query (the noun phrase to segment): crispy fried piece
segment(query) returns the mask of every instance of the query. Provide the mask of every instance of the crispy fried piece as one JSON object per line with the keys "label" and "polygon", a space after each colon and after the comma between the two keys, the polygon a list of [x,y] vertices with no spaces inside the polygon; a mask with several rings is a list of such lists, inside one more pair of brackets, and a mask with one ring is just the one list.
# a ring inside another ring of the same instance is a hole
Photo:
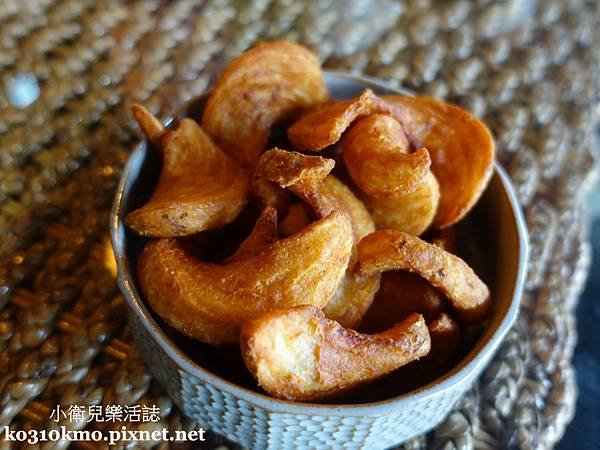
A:
{"label": "crispy fried piece", "polygon": [[162,148],[162,138],[167,130],[163,125],[153,114],[140,104],[134,103],[132,106],[132,113],[145,135],[155,148],[160,149]]}
{"label": "crispy fried piece", "polygon": [[299,233],[288,238],[279,240],[244,258],[224,265],[214,264],[200,261],[184,249],[181,241],[173,239],[152,240],[145,248],[138,261],[138,277],[141,288],[147,300],[156,313],[175,329],[190,337],[216,345],[236,342],[239,336],[239,328],[242,323],[269,311],[304,304],[323,307],[335,292],[346,270],[352,246],[352,231],[350,223],[343,213],[334,213],[308,226]]}
{"label": "crispy fried piece", "polygon": [[385,329],[402,320],[412,313],[417,313],[423,315],[427,321],[433,320],[446,309],[446,299],[424,279],[418,275],[402,271],[390,271],[382,274],[380,288],[377,292],[374,300],[362,321],[360,330],[366,332],[375,332]]}
{"label": "crispy fried piece", "polygon": [[259,45],[244,53],[229,65],[219,78],[208,100],[203,116],[202,125],[218,144],[227,152],[246,167],[251,169],[265,149],[271,126],[278,122],[291,118],[310,107],[327,99],[328,95],[318,58],[306,48],[288,42],[276,41]]}
{"label": "crispy fried piece", "polygon": [[168,131],[162,139],[163,157],[163,166],[159,181],[150,200],[142,207],[128,214],[125,221],[127,225],[141,235],[155,237],[170,237],[183,236],[220,227],[234,220],[247,202],[248,194],[248,178],[244,172],[229,156],[219,149],[197,124],[192,119],[183,119],[177,129]]}
{"label": "crispy fried piece", "polygon": [[[262,155],[257,164],[252,177],[252,190],[262,207],[270,206],[275,207],[282,217],[286,217],[291,202],[286,188],[303,198],[310,193],[316,192],[318,184],[325,178],[335,165],[334,160],[318,157],[309,157],[296,152],[290,152],[275,147]],[[331,208],[326,208],[319,217],[323,217],[331,212]],[[315,198],[311,200],[314,204],[319,199]]]}
{"label": "crispy fried piece", "polygon": [[427,326],[429,331],[431,342],[431,349],[427,356],[416,362],[399,370],[398,377],[409,387],[416,388],[441,377],[453,366],[456,361],[456,357],[460,347],[463,333],[460,329],[456,321],[448,314],[442,313],[433,320],[428,322]]}
{"label": "crispy fried piece", "polygon": [[375,227],[369,213],[362,203],[354,194],[351,189],[333,175],[329,175],[319,186],[319,196],[324,197],[323,203],[330,204],[334,210],[339,210],[345,213],[350,217],[357,240],[374,231]]}
{"label": "crispy fried piece", "polygon": [[365,89],[358,97],[348,100],[333,100],[315,107],[301,116],[287,131],[288,138],[295,148],[302,151],[319,151],[339,141],[342,134],[350,125],[356,119],[376,113],[391,113],[391,107],[384,101],[373,93],[370,89]]}
{"label": "crispy fried piece", "polygon": [[[336,163],[331,159],[323,158],[319,156],[309,156],[296,152],[282,150],[276,147],[262,154],[257,164],[253,177],[253,185],[267,186],[267,183],[273,183],[280,188],[286,188],[306,201],[313,209],[317,217],[323,217],[333,211],[333,206],[327,202],[319,192],[321,183],[333,168]],[[275,197],[268,195],[269,199]]]}
{"label": "crispy fried piece", "polygon": [[491,304],[488,288],[462,259],[445,251],[437,246],[405,233],[389,230],[375,231],[361,240],[358,246],[358,262],[356,268],[357,272],[364,275],[370,275],[377,272],[392,270],[405,270],[420,275],[443,293],[449,299],[462,322],[466,324],[472,324],[482,321],[489,313]]}
{"label": "crispy fried piece", "polygon": [[344,161],[350,176],[362,191],[361,197],[379,229],[393,229],[416,235],[420,235],[429,227],[435,216],[439,201],[439,187],[434,175],[429,170],[430,161],[428,151],[423,148],[412,154],[407,154],[410,144],[401,124],[392,116],[380,114],[375,114],[358,120],[352,126],[342,141]]}
{"label": "crispy fried piece", "polygon": [[348,270],[338,290],[324,309],[328,317],[337,321],[344,326],[354,328],[358,325],[371,304],[379,285],[379,273],[368,277],[357,277],[351,269],[354,264],[356,256],[355,246],[360,239],[374,230],[374,224],[363,204],[346,185],[331,175],[327,176],[333,167],[335,161],[317,156],[309,156],[294,152],[289,152],[278,149],[273,149],[263,154],[257,166],[256,172],[262,178],[275,182],[282,187],[287,187],[311,206],[317,219],[335,211],[341,211],[348,216],[353,228],[353,250]]}
{"label": "crispy fried piece", "polygon": [[[319,203],[332,205],[331,210],[337,210],[347,214],[352,225],[354,244],[346,273],[334,295],[323,309],[328,318],[336,320],[343,326],[350,328],[356,328],[369,308],[379,287],[380,274],[376,274],[366,277],[357,276],[352,269],[356,260],[356,243],[364,236],[376,230],[368,212],[363,205],[346,185],[331,175],[324,180],[320,190],[321,194],[325,199]],[[266,208],[257,221],[253,231],[240,246],[237,252],[225,261],[229,262],[238,259],[238,254],[245,256],[265,246],[277,238],[277,224],[276,211],[272,208]],[[312,221],[306,210],[306,205],[302,203],[297,203],[291,206],[286,221],[281,223],[280,228],[284,230],[283,236],[290,236],[300,231]],[[270,222],[271,216],[264,217],[267,211],[271,211],[275,221]]]}
{"label": "crispy fried piece", "polygon": [[270,181],[254,172],[253,176],[251,178],[251,187],[250,189],[253,196],[257,201],[261,208],[271,207],[276,209],[278,217],[286,217],[291,206],[291,200],[290,193],[275,183]]}
{"label": "crispy fried piece", "polygon": [[278,229],[279,233],[282,237],[286,237],[296,233],[309,224],[312,220],[305,204],[303,203],[295,203],[290,206],[289,211],[284,220],[280,222]]}
{"label": "crispy fried piece", "polygon": [[396,198],[409,194],[414,191],[428,173],[431,162],[427,149],[421,148],[410,154],[410,144],[400,123],[394,118],[388,115],[380,114],[374,114],[367,117],[362,118],[353,123],[342,140],[343,158],[349,174],[358,187],[368,195],[377,198]]}
{"label": "crispy fried piece", "polygon": [[226,263],[237,261],[250,255],[276,241],[278,237],[277,218],[277,212],[274,208],[266,207],[258,218],[254,227],[250,234],[240,245],[236,252],[225,260]]}
{"label": "crispy fried piece", "polygon": [[373,302],[374,297],[379,288],[380,278],[379,274],[363,277],[357,276],[352,269],[356,260],[356,246],[362,238],[375,230],[375,226],[371,217],[363,204],[346,185],[330,174],[320,185],[321,203],[329,204],[334,210],[344,212],[350,219],[352,225],[354,242],[350,263],[347,271],[338,289],[334,295],[323,309],[327,317],[337,321],[344,327],[353,328],[357,327]]}
{"label": "crispy fried piece", "polygon": [[414,314],[398,325],[380,334],[366,335],[343,327],[335,321],[327,319],[322,311],[310,306],[301,306],[291,309],[272,312],[244,324],[241,334],[242,355],[247,367],[264,390],[276,397],[291,400],[309,401],[334,397],[364,383],[378,378],[408,363],[426,355],[430,348],[430,338],[425,322],[421,316]]}
{"label": "crispy fried piece", "polygon": [[434,219],[438,206],[440,197],[438,184],[434,175],[430,171],[415,190],[409,194],[392,199],[375,198],[359,192],[360,197],[371,214],[378,229],[391,229],[404,232],[418,236],[428,229]]}
{"label": "crispy fried piece", "polygon": [[428,363],[437,366],[442,366],[448,363],[455,356],[460,344],[460,332],[459,327],[456,321],[446,313],[442,313],[434,320],[429,323],[428,327],[431,339],[431,350],[426,359]]}
{"label": "crispy fried piece", "polygon": [[490,132],[482,122],[465,110],[430,98],[395,95],[383,97],[393,109],[393,114],[406,128],[408,133],[428,149],[431,157],[431,169],[439,182],[441,195],[439,207],[433,225],[437,228],[445,228],[455,223],[465,216],[478,200],[487,185],[492,174],[495,150],[494,140]]}
{"label": "crispy fried piece", "polygon": [[316,156],[307,156],[297,152],[283,150],[275,147],[264,154],[260,159],[260,163],[256,170],[257,173],[282,187],[289,187],[301,184],[318,184],[329,174],[335,165],[334,160]]}

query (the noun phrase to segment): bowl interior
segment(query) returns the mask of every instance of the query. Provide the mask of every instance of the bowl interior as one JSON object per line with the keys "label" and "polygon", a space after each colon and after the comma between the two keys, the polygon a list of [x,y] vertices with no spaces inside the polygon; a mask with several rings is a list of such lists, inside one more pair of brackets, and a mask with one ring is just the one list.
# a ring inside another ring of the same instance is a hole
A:
{"label": "bowl interior", "polygon": [[[526,263],[526,234],[523,221],[508,180],[501,168],[497,166],[488,188],[477,205],[459,225],[460,235],[469,237],[468,247],[462,256],[472,265],[477,273],[489,285],[493,300],[493,313],[484,326],[468,330],[464,334],[461,352],[446,370],[434,372],[427,376],[419,364],[412,364],[342,399],[337,399],[336,404],[361,404],[381,401],[400,396],[408,392],[448,386],[482,363],[482,359],[496,348],[516,316]],[[137,235],[123,225],[123,218],[131,211],[144,204],[151,194],[159,175],[161,163],[157,152],[143,143],[131,156],[127,164],[113,213],[113,241],[121,276],[128,280],[132,292],[126,293],[134,314],[138,314],[153,333],[163,333],[167,352],[174,357],[193,361],[192,367],[201,379],[205,369],[215,376],[256,393],[261,393],[243,364],[237,346],[217,348],[191,340],[170,328],[146,306],[136,281],[135,270],[137,259],[147,240]],[[333,98],[352,98],[367,86],[379,93],[399,92],[384,87],[373,81],[335,74],[326,74],[326,80]],[[201,97],[189,105],[184,115],[199,119],[206,97]]]}

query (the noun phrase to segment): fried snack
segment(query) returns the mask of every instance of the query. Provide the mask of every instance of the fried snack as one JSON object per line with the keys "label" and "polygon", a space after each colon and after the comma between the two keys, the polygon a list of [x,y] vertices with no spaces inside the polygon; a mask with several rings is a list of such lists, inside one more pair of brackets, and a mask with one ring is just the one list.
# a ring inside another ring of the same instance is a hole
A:
{"label": "fried snack", "polygon": [[429,228],[435,216],[438,207],[440,196],[439,188],[436,177],[429,171],[424,179],[412,193],[392,199],[375,198],[362,193],[358,194],[369,211],[378,229],[391,229],[418,236]]}
{"label": "fried snack", "polygon": [[299,233],[288,238],[279,240],[244,258],[222,265],[204,262],[191,255],[183,246],[180,240],[162,239],[152,241],[145,247],[138,261],[138,278],[142,291],[154,311],[179,332],[203,342],[217,345],[237,342],[241,323],[269,311],[305,304],[323,307],[334,294],[346,270],[352,247],[352,231],[350,223],[344,214],[335,212],[311,224]]}
{"label": "fried snack", "polygon": [[387,199],[404,196],[414,191],[428,173],[431,162],[427,149],[421,148],[410,154],[410,144],[400,123],[394,118],[388,115],[380,114],[374,114],[357,120],[350,127],[342,140],[342,151],[344,162],[350,176],[359,188],[371,197]]}
{"label": "fried snack", "polygon": [[[334,160],[318,157],[311,158],[296,152],[289,152],[275,147],[262,155],[255,168],[251,181],[253,195],[257,198],[263,208],[269,206],[276,208],[280,216],[286,217],[290,206],[290,198],[286,188],[302,197],[304,191],[309,192],[316,191],[316,186],[324,179],[334,166]],[[323,217],[332,211],[328,207],[326,212],[318,217]]]}
{"label": "fried snack", "polygon": [[188,235],[202,231],[217,228],[233,221],[242,210],[247,201],[249,184],[248,177],[232,158],[219,149],[197,124],[192,119],[183,119],[176,129],[167,131],[162,138],[163,167],[159,180],[150,200],[142,207],[128,214],[125,220],[126,224],[141,235],[155,237],[174,237]]}
{"label": "fried snack", "polygon": [[393,114],[406,128],[407,132],[429,150],[431,158],[431,168],[440,185],[440,204],[433,223],[434,228],[445,228],[457,222],[467,214],[481,196],[492,175],[495,150],[494,140],[490,132],[484,124],[468,112],[460,108],[429,98],[398,95],[390,95],[383,97],[393,109]]}
{"label": "fried snack", "polygon": [[463,331],[459,329],[457,322],[448,314],[442,313],[433,320],[428,322],[427,325],[430,335],[431,345],[430,351],[427,356],[416,362],[400,369],[397,377],[409,388],[413,389],[428,383],[440,377],[450,369],[455,362],[461,343]]}
{"label": "fried snack", "polygon": [[[422,314],[428,323],[439,317],[445,316],[446,305],[447,301],[441,293],[437,290],[426,280],[420,276],[406,271],[390,271],[382,274],[381,281],[381,286],[377,293],[373,302],[361,324],[361,331],[368,332],[375,332],[389,327],[401,320],[413,312]],[[457,254],[458,240],[458,232],[456,226],[441,230],[434,230],[428,237],[428,241],[450,253]],[[432,349],[433,347],[433,334],[432,336]]]}
{"label": "fried snack", "polygon": [[332,170],[335,164],[334,160],[315,156],[307,156],[297,152],[285,151],[276,147],[263,154],[258,163],[253,178],[260,180],[266,180],[275,184],[282,188],[287,188],[310,204],[313,208],[317,217],[323,217],[332,211],[331,205],[324,204],[322,198],[319,194],[319,186]]}
{"label": "fried snack", "polygon": [[334,211],[341,211],[347,215],[352,225],[354,245],[348,270],[337,291],[324,309],[328,317],[337,321],[345,327],[356,328],[371,304],[379,286],[379,273],[366,277],[359,277],[351,270],[356,258],[355,244],[364,236],[375,230],[374,224],[363,204],[346,185],[333,176],[328,174],[334,166],[335,161],[317,156],[309,156],[299,153],[286,151],[275,148],[263,154],[257,165],[256,174],[262,178],[288,188],[306,202],[313,210],[316,217],[320,218]]}
{"label": "fried snack", "polygon": [[365,275],[391,270],[405,270],[419,275],[428,281],[449,299],[461,322],[468,324],[475,324],[485,319],[491,309],[490,297],[488,288],[462,259],[445,251],[437,246],[405,233],[389,230],[375,231],[361,240],[358,245],[358,261],[356,268],[358,273]]}
{"label": "fried snack", "polygon": [[278,217],[287,217],[291,203],[291,198],[290,193],[275,183],[270,181],[254,172],[251,178],[250,188],[252,196],[256,199],[261,208],[271,207],[276,209]]}
{"label": "fried snack", "polygon": [[375,335],[366,335],[343,327],[335,321],[327,319],[322,311],[312,306],[301,306],[291,309],[271,312],[243,325],[241,335],[241,348],[244,362],[261,387],[275,397],[291,400],[308,401],[334,397],[362,384],[380,377],[426,355],[430,348],[430,338],[425,322],[421,316],[414,314],[401,323],[386,331]]}
{"label": "fried snack", "polygon": [[305,113],[294,123],[287,130],[288,137],[293,146],[300,151],[319,151],[339,141],[342,134],[350,125],[356,119],[376,113],[391,113],[391,107],[369,89],[365,89],[358,97],[348,100],[333,100],[318,106]]}
{"label": "fried snack", "polygon": [[275,195],[277,189],[287,189],[302,199],[311,206],[316,217],[321,218],[333,211],[334,207],[320,192],[320,186],[336,163],[331,159],[323,158],[319,156],[309,156],[296,152],[282,150],[276,147],[262,154],[257,164],[253,176],[253,186],[257,187],[254,193],[258,193],[260,204],[270,203],[273,207],[279,200],[280,194]]}
{"label": "fried snack", "polygon": [[140,104],[134,103],[132,106],[132,112],[134,117],[145,135],[155,148],[162,149],[162,138],[167,130],[163,125],[153,114]]}
{"label": "fried snack", "polygon": [[431,350],[426,359],[428,363],[437,366],[442,366],[450,362],[455,355],[459,347],[460,341],[460,332],[459,327],[456,321],[446,313],[442,313],[434,320],[427,325],[431,339]]}
{"label": "fried snack", "polygon": [[259,45],[244,53],[228,66],[218,80],[207,102],[202,121],[202,126],[217,144],[247,168],[252,169],[265,149],[272,125],[291,118],[310,107],[327,99],[328,95],[318,58],[306,48],[288,42],[276,41]]}
{"label": "fried snack", "polygon": [[337,291],[323,309],[328,318],[338,321],[342,326],[354,329],[358,326],[370,307],[380,284],[380,274],[363,277],[357,275],[352,269],[356,261],[356,246],[362,238],[375,230],[375,225],[364,205],[346,185],[330,174],[320,185],[321,203],[329,204],[334,210],[344,212],[350,219],[352,225],[354,243],[348,269]]}
{"label": "fried snack", "polygon": [[278,237],[277,216],[277,212],[274,208],[266,207],[258,218],[250,234],[240,245],[236,252],[225,260],[224,262],[228,263],[240,260],[247,256],[252,254],[259,250],[276,241]]}
{"label": "fried snack", "polygon": [[446,299],[424,279],[418,275],[403,271],[391,271],[381,274],[381,285],[370,307],[365,315],[361,324],[360,330],[364,332],[376,332],[388,328],[402,320],[412,313],[417,313],[423,315],[426,321],[431,321],[440,315],[446,308]]}
{"label": "fried snack", "polygon": [[286,237],[296,233],[309,224],[312,220],[305,204],[303,203],[295,203],[290,206],[287,215],[284,220],[279,223],[278,231],[282,237]]}

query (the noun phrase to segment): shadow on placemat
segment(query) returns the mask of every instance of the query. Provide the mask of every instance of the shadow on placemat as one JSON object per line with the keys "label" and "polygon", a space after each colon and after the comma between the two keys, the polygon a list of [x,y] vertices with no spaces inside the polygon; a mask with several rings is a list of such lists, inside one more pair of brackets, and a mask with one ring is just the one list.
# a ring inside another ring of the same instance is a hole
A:
{"label": "shadow on placemat", "polygon": [[600,395],[600,386],[597,381],[600,373],[600,350],[597,344],[600,340],[600,329],[598,325],[600,321],[600,186],[597,186],[595,193],[590,198],[590,204],[596,205],[596,209],[592,224],[591,239],[593,250],[593,261],[586,287],[581,297],[577,310],[578,330],[579,338],[573,359],[577,378],[579,392],[576,409],[576,415],[566,431],[563,440],[557,445],[557,450],[595,450],[600,448],[600,406],[598,402]]}

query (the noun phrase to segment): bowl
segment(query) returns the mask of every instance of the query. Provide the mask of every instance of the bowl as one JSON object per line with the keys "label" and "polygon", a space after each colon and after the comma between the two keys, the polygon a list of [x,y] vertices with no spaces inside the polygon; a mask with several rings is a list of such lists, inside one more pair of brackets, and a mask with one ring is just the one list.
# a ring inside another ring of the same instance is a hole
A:
{"label": "bowl", "polygon": [[[396,445],[432,429],[444,419],[460,398],[473,384],[492,358],[517,316],[525,277],[528,251],[525,223],[512,186],[504,170],[497,163],[488,187],[469,217],[485,240],[485,250],[491,262],[488,279],[493,298],[493,312],[476,343],[465,353],[451,370],[428,384],[400,394],[393,388],[383,398],[362,403],[314,404],[278,400],[260,392],[245,381],[243,373],[238,379],[223,372],[215,362],[236,358],[226,350],[203,350],[193,353],[185,339],[165,326],[147,307],[136,281],[135,262],[146,241],[126,228],[123,220],[127,213],[139,206],[149,197],[159,174],[160,162],[157,155],[142,141],[132,153],[124,169],[113,207],[110,226],[113,247],[117,262],[119,285],[127,301],[130,326],[141,355],[154,375],[185,414],[196,420],[198,424],[248,448],[267,449],[283,449],[300,447],[329,448],[359,448],[380,449]],[[333,98],[351,98],[367,87],[380,94],[400,92],[371,79],[326,71],[325,78]],[[206,95],[189,104],[185,110],[186,116],[199,117]],[[203,344],[195,344],[193,348],[201,348]],[[233,367],[243,368],[233,361]]]}

